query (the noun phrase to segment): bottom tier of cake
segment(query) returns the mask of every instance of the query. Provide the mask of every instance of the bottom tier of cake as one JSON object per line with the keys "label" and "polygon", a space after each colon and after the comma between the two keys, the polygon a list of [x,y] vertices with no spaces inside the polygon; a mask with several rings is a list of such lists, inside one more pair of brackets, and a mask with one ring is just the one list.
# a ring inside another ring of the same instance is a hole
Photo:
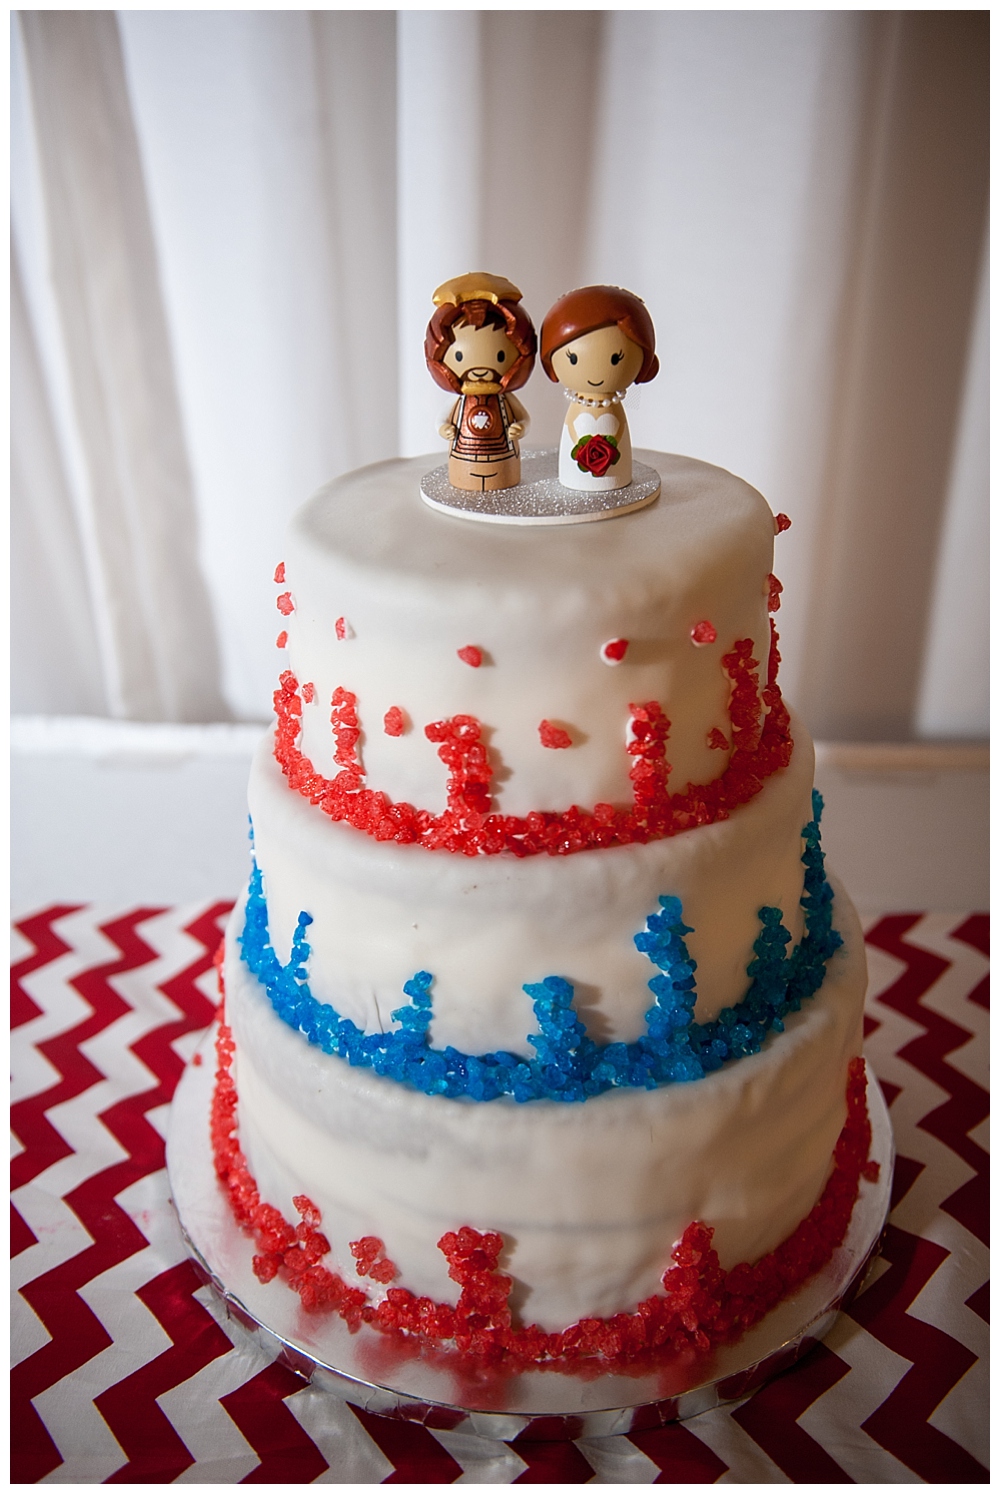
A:
{"label": "bottom tier of cake", "polygon": [[581,1103],[454,1100],[420,1093],[324,1053],[280,1020],[238,954],[239,910],[230,929],[225,972],[227,1018],[233,1039],[225,1041],[214,1129],[218,1166],[245,1221],[257,1223],[261,1273],[283,1275],[314,1303],[382,1315],[386,1326],[406,1327],[457,1311],[474,1285],[481,1317],[492,1298],[504,1322],[553,1335],[581,1322],[649,1311],[681,1270],[705,1293],[705,1270],[728,1292],[746,1264],[761,1263],[754,1288],[760,1303],[827,1257],[844,1231],[864,1159],[864,1103],[857,1079],[865,969],[862,933],[848,899],[838,890],[833,917],[844,943],[830,959],[822,988],[761,1049],[697,1081],[648,1090],[614,1090]]}

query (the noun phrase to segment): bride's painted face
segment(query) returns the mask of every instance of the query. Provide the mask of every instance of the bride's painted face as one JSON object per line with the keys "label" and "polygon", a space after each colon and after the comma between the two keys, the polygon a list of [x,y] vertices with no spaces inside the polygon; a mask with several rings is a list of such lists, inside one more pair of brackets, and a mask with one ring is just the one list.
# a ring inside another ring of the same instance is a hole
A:
{"label": "bride's painted face", "polygon": [[570,391],[588,398],[606,398],[632,384],[641,370],[644,359],[643,350],[626,336],[616,324],[588,332],[552,353],[552,366],[560,382]]}
{"label": "bride's painted face", "polygon": [[443,363],[463,381],[472,374],[489,375],[498,383],[519,357],[518,349],[502,328],[486,326],[479,328],[461,322],[454,330],[454,339],[443,358]]}

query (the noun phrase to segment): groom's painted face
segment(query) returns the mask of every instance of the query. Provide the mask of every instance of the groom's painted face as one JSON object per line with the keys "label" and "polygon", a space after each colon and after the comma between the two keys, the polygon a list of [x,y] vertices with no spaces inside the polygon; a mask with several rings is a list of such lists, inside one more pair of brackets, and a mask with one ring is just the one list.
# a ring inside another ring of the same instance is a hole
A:
{"label": "groom's painted face", "polygon": [[444,364],[456,374],[464,386],[467,381],[498,384],[519,356],[518,350],[503,328],[485,326],[478,328],[466,323],[461,323],[454,327],[454,339],[443,358]]}

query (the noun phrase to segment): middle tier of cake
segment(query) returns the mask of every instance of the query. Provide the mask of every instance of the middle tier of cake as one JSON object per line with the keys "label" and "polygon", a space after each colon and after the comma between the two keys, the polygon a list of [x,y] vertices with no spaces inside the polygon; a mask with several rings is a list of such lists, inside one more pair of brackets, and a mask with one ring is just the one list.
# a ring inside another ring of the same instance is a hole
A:
{"label": "middle tier of cake", "polygon": [[368,1033],[389,1030],[406,982],[423,970],[433,975],[431,1041],[473,1054],[500,1049],[530,1056],[528,1037],[537,1027],[524,986],[557,975],[575,987],[575,1005],[591,1036],[601,1042],[632,1041],[643,1032],[655,968],[634,942],[665,895],[679,899],[690,933],[686,944],[697,965],[697,1020],[708,1021],[743,998],[763,907],[780,908],[784,925],[797,944],[803,933],[803,828],[812,817],[813,749],[805,726],[795,720],[793,761],[765,781],[759,793],[726,819],[655,841],[559,856],[464,856],[375,841],[347,825],[332,824],[319,808],[289,789],[265,739],[252,766],[249,797],[257,863],[262,875],[271,945],[282,965],[288,965],[300,915],[309,914],[309,984],[313,995]]}

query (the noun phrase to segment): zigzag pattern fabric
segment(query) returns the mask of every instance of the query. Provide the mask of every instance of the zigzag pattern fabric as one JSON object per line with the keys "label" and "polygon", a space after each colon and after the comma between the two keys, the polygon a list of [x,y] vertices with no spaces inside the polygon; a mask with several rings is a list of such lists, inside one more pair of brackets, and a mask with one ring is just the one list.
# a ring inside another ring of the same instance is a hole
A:
{"label": "zigzag pattern fabric", "polygon": [[352,1409],[265,1356],[227,1324],[187,1259],[168,1196],[163,1151],[166,1105],[215,1007],[213,955],[230,904],[117,912],[59,904],[18,921],[12,991],[14,1092],[12,1481],[105,1482],[364,1482],[717,1482],[986,1482],[987,1154],[987,916],[892,914],[868,922],[870,967],[866,1051],[890,1103],[898,1151],[893,1207],[881,1262],[868,1286],[814,1354],[740,1405],[716,1409],[690,1421],[598,1440],[487,1442],[447,1429],[389,1421]]}

